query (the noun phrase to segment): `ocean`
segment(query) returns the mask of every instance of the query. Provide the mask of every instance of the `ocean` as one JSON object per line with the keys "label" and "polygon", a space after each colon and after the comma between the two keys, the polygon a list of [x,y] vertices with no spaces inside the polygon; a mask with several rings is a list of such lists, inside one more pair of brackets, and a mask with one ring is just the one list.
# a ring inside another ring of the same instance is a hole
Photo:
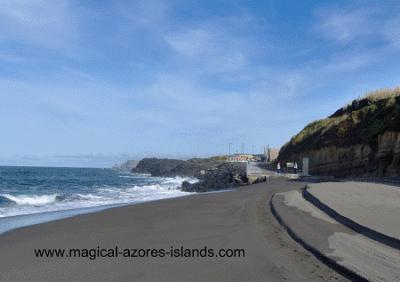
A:
{"label": "ocean", "polygon": [[19,227],[67,217],[79,214],[97,211],[111,207],[187,195],[192,193],[182,192],[178,188],[184,180],[195,183],[196,179],[179,177],[171,178],[157,177],[141,174],[134,174],[116,171],[111,169],[91,168],[18,167],[0,167],[0,233]]}

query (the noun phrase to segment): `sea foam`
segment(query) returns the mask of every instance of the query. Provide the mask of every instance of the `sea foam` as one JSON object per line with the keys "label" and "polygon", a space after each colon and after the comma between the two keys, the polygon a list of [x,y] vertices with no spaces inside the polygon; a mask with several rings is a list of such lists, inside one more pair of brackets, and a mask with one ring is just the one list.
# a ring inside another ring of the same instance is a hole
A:
{"label": "sea foam", "polygon": [[6,217],[67,210],[98,207],[110,205],[114,205],[136,203],[161,199],[182,196],[186,195],[191,193],[181,191],[179,188],[183,181],[197,182],[195,178],[173,177],[166,178],[158,177],[141,176],[130,175],[136,181],[129,183],[125,183],[118,185],[101,185],[88,189],[81,187],[76,192],[59,190],[57,193],[49,194],[15,194],[17,192],[0,194],[0,217]]}
{"label": "sea foam", "polygon": [[10,201],[14,202],[18,205],[42,205],[56,202],[57,200],[57,194],[47,195],[21,195],[15,196],[8,194],[2,194],[1,196],[9,200]]}

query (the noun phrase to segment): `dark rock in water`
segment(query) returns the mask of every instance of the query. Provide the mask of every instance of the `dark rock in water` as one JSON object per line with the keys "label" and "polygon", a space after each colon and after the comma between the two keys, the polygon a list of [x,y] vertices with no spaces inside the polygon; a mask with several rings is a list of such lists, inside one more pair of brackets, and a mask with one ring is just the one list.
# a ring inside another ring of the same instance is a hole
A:
{"label": "dark rock in water", "polygon": [[222,190],[236,187],[247,184],[246,169],[246,163],[224,163],[215,168],[207,170],[204,175],[200,177],[200,181],[196,183],[182,182],[182,190],[188,192],[204,192],[218,190]]}
{"label": "dark rock in water", "polygon": [[192,191],[192,188],[193,184],[187,181],[183,181],[185,182],[182,182],[181,189],[183,191],[188,191],[186,192]]}

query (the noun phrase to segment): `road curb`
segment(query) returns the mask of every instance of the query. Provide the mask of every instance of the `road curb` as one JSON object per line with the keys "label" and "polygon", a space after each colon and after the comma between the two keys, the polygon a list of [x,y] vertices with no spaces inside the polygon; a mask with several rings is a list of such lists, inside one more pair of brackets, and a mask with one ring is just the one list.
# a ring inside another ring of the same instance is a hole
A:
{"label": "road curb", "polygon": [[369,280],[361,276],[357,273],[346,267],[338,263],[333,259],[325,255],[319,250],[307,242],[298,235],[283,219],[279,214],[276,209],[273,202],[276,194],[273,194],[269,202],[271,212],[274,216],[280,225],[285,229],[292,239],[293,239],[302,246],[302,247],[310,252],[318,259],[335,271],[341,274],[347,278],[353,281],[361,281],[359,282],[369,281]]}
{"label": "road curb", "polygon": [[400,240],[384,234],[362,225],[352,220],[351,219],[340,214],[325,204],[321,202],[318,198],[308,191],[308,184],[302,191],[303,198],[328,215],[340,223],[344,225],[358,233],[362,234],[367,237],[371,239],[379,242],[390,247],[400,250]]}

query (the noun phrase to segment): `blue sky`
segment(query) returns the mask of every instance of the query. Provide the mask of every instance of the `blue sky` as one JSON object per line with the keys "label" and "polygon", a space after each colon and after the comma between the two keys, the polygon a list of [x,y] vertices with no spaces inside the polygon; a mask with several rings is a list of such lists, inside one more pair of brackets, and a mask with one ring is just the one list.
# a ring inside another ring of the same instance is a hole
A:
{"label": "blue sky", "polygon": [[259,151],[264,144],[279,147],[311,121],[325,117],[349,101],[374,89],[399,85],[400,53],[400,4],[394,1],[166,1],[4,0],[0,3],[0,125],[1,132],[0,164],[105,165],[127,157],[160,156],[197,156],[226,153],[229,143],[233,143],[233,151],[238,150],[243,142],[249,152],[252,145]]}

